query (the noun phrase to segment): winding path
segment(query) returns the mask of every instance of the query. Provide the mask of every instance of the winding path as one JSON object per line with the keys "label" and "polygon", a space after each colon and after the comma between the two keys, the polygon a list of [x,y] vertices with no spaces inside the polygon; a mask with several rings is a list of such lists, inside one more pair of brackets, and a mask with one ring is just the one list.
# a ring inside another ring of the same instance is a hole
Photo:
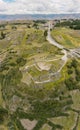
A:
{"label": "winding path", "polygon": [[[64,57],[63,55],[61,59],[64,63],[63,64],[57,72],[51,74],[51,75],[55,75],[54,76],[61,72],[61,71],[67,62],[68,58],[67,55],[67,51],[63,48],[65,47],[61,45],[54,40],[51,36],[50,29],[51,29],[50,26],[50,22],[49,25],[47,38],[47,41],[51,44],[55,46],[60,49],[62,49],[63,54],[64,52]],[[36,84],[40,84],[50,82],[51,81],[49,76],[49,79],[41,82],[35,81]]]}
{"label": "winding path", "polygon": [[50,30],[51,28],[50,29],[50,24],[49,22],[48,34],[47,39],[49,43],[55,46],[60,49],[62,49],[62,51],[64,54],[64,56],[62,58],[63,62],[64,60],[65,62],[66,63],[68,59],[67,56],[67,51],[63,48],[65,47],[61,45],[54,40],[51,36]]}

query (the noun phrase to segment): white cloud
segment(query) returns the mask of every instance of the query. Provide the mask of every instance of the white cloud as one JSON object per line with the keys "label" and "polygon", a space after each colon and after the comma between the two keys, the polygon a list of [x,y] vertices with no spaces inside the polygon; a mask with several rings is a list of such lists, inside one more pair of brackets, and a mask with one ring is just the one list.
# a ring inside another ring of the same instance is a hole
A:
{"label": "white cloud", "polygon": [[2,0],[0,0],[0,12],[4,12],[7,11],[7,7],[5,2]]}
{"label": "white cloud", "polygon": [[32,14],[37,13],[47,13],[45,14],[52,13],[52,14],[59,13],[75,13],[73,12],[78,13],[80,13],[80,0],[16,0],[13,2],[5,2],[2,0],[0,0],[0,14],[23,14],[32,13],[30,14],[34,13]]}

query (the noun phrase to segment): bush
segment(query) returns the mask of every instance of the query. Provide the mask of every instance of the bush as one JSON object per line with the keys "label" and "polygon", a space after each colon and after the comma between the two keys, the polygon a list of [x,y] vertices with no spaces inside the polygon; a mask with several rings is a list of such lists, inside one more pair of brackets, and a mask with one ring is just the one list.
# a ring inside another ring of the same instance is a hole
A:
{"label": "bush", "polygon": [[0,124],[2,124],[7,117],[8,115],[8,111],[6,109],[2,108],[0,108]]}
{"label": "bush", "polygon": [[68,73],[69,75],[73,73],[73,70],[72,69],[68,69]]}
{"label": "bush", "polygon": [[72,77],[68,78],[70,79],[65,80],[66,88],[67,86],[68,90],[78,89],[77,88],[77,87],[76,83]]}
{"label": "bush", "polygon": [[18,57],[16,61],[19,66],[21,66],[25,65],[26,61],[24,58],[20,57]]}
{"label": "bush", "polygon": [[71,65],[72,67],[76,68],[77,66],[77,61],[74,59],[73,58]]}
{"label": "bush", "polygon": [[13,67],[15,68],[11,68],[5,76],[3,82],[4,82],[4,86],[13,85],[18,85],[16,84],[20,83],[21,77],[22,79],[22,73],[18,70],[20,69]]}
{"label": "bush", "polygon": [[79,81],[80,81],[80,69],[79,71],[77,67],[75,70],[76,74],[76,80]]}

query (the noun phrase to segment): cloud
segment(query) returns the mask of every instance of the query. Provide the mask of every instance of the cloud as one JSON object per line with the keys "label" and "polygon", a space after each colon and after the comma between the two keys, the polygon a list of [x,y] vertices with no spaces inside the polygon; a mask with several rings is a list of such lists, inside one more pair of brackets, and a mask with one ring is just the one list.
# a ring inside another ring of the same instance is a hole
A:
{"label": "cloud", "polygon": [[80,13],[80,0],[11,0],[11,3],[10,1],[9,3],[10,0],[0,0],[0,14],[27,14],[42,13],[49,14],[49,13],[53,14],[58,13]]}

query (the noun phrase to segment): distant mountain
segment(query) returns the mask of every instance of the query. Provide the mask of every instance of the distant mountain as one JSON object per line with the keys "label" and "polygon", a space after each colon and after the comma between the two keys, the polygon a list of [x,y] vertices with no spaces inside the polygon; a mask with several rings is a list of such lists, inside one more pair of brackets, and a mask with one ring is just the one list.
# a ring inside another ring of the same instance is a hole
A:
{"label": "distant mountain", "polygon": [[22,14],[10,15],[6,15],[0,14],[0,21],[2,21],[7,20],[5,21],[10,20],[27,20],[25,19],[30,20],[35,20],[40,19],[38,20],[43,19],[48,19],[46,20],[51,19],[71,19],[69,18],[74,19],[72,18],[76,19],[80,19],[80,13],[76,13],[78,14]]}

